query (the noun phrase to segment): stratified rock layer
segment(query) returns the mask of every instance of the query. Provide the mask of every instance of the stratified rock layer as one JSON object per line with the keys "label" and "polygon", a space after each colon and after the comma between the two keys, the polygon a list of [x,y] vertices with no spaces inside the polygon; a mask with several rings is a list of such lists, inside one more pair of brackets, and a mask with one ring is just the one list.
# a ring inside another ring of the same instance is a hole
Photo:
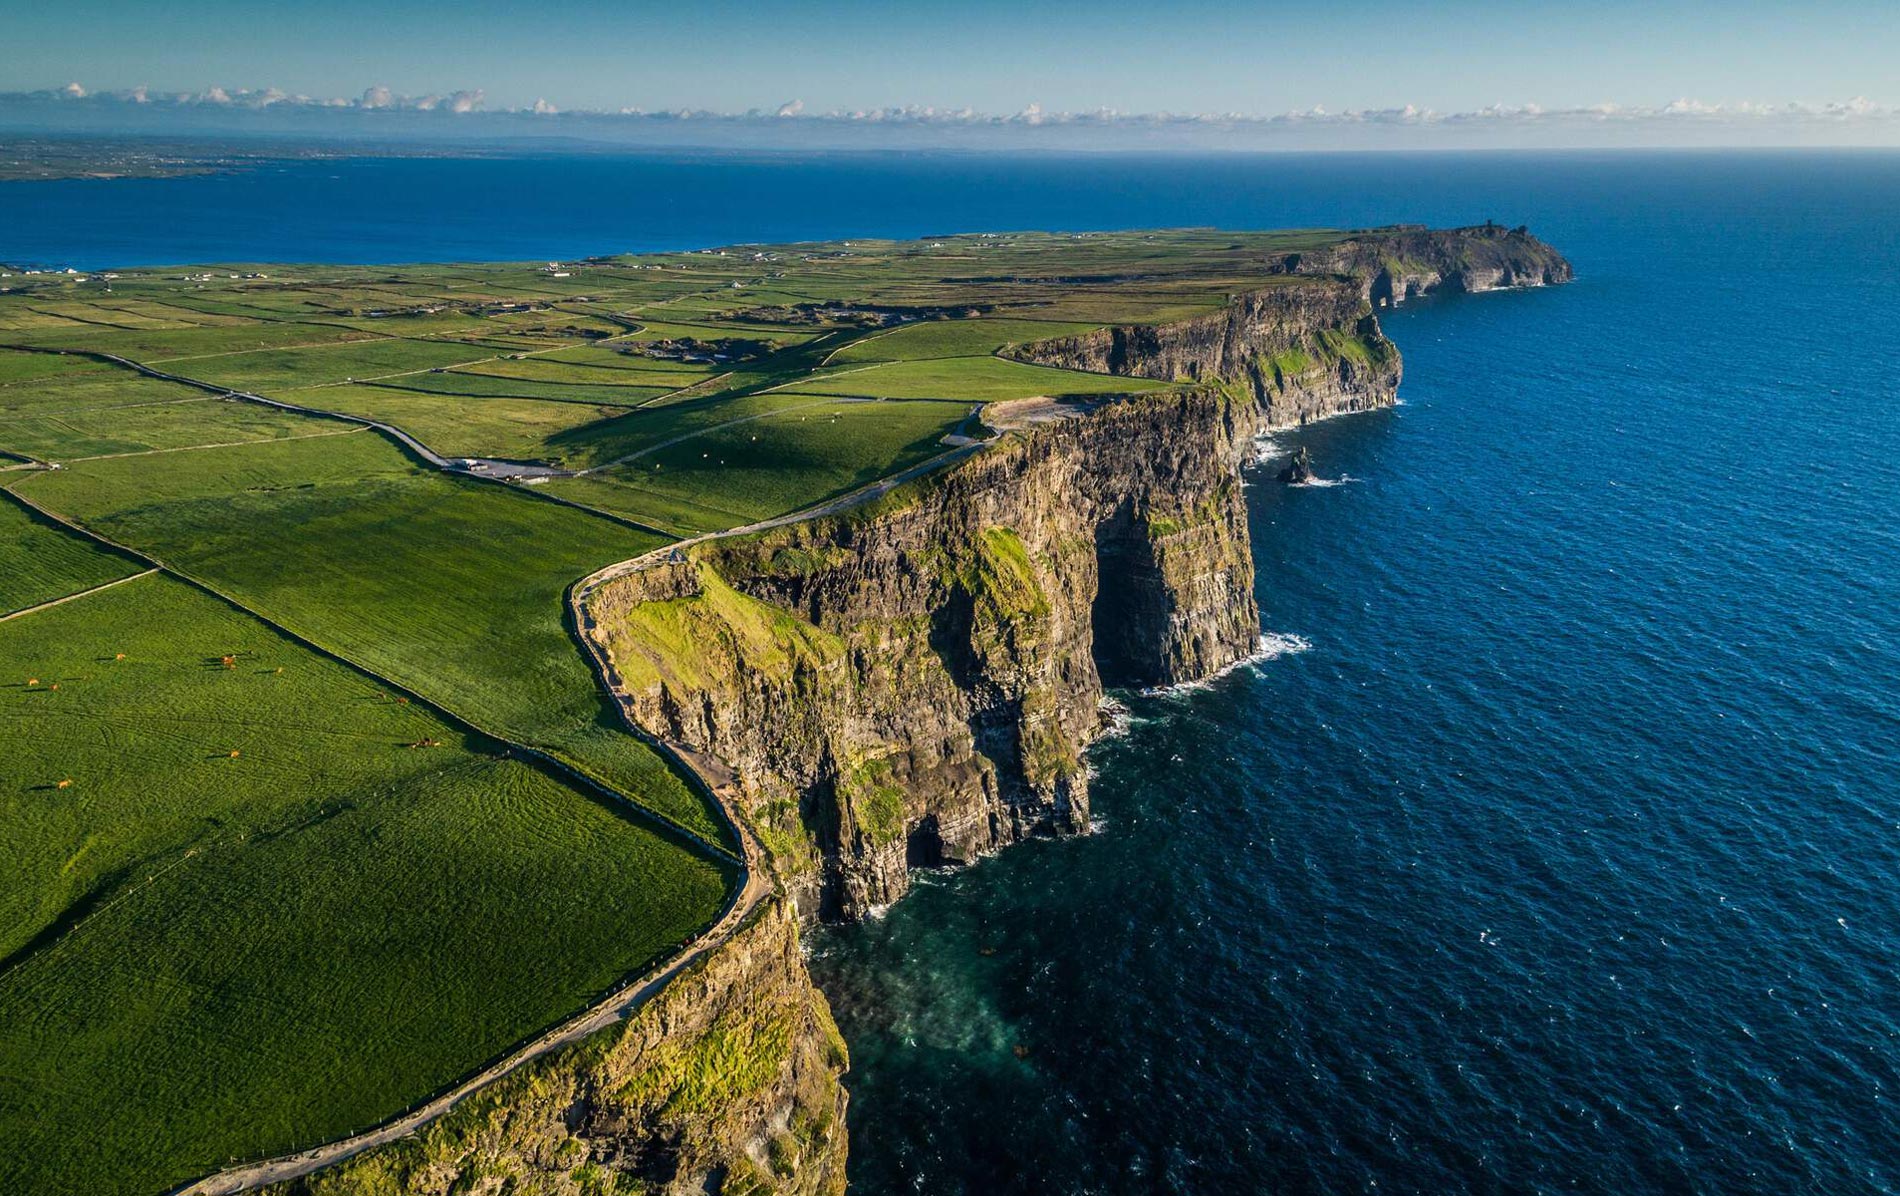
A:
{"label": "stratified rock layer", "polygon": [[1296,425],[1317,418],[1391,405],[1395,400],[1401,372],[1399,353],[1382,332],[1357,280],[1316,279],[1287,275],[1270,286],[1237,295],[1219,312],[1167,324],[1118,326],[1014,347],[1009,354],[1019,360],[1063,368],[1179,382],[1218,382],[1245,387],[1257,405],[1259,420],[1269,427]]}

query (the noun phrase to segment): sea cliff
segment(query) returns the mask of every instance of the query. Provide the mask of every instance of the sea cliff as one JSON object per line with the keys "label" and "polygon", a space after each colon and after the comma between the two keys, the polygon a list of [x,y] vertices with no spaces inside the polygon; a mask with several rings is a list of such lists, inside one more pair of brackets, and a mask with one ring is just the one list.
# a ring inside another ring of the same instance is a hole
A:
{"label": "sea cliff", "polygon": [[988,408],[993,440],[952,465],[849,510],[657,554],[597,584],[586,599],[588,631],[609,656],[616,695],[640,727],[690,761],[756,832],[779,890],[741,932],[628,1020],[489,1087],[420,1134],[278,1189],[279,1195],[652,1192],[831,1193],[844,1187],[844,1046],[797,950],[798,917],[859,918],[904,895],[912,867],[965,863],[1027,837],[1082,832],[1091,816],[1084,750],[1102,728],[1105,687],[1170,685],[1208,678],[1258,651],[1260,631],[1241,473],[1262,430],[1395,403],[1401,365],[1375,308],[1441,287],[1469,290],[1566,281],[1569,263],[1527,234],[1488,227],[1447,232],[1401,229],[1356,235],[1333,250],[1261,262],[1261,280],[1216,312],[1169,324],[1112,328],[1010,348],[1019,361],[1185,383],[1173,389],[1086,401],[1036,400]]}
{"label": "sea cliff", "polygon": [[1435,230],[1420,226],[1398,226],[1354,234],[1322,250],[1288,255],[1273,265],[1288,274],[1326,275],[1355,281],[1364,299],[1378,307],[1388,307],[1439,288],[1471,293],[1507,288],[1553,285],[1572,280],[1573,268],[1561,254],[1520,227],[1508,229],[1494,223],[1457,229]]}
{"label": "sea cliff", "polygon": [[808,913],[855,918],[904,894],[909,867],[967,861],[1029,835],[1085,829],[1090,811],[1081,751],[1097,731],[1103,684],[1166,684],[1205,676],[1253,652],[1259,636],[1237,463],[1256,423],[1250,403],[1214,386],[1080,407],[1054,406],[965,463],[860,510],[750,536],[709,542],[601,587],[592,605],[638,722],[657,735],[726,763],[781,874]]}
{"label": "sea cliff", "polygon": [[1099,402],[993,406],[987,418],[1004,429],[983,453],[860,509],[744,536],[707,541],[600,587],[592,606],[636,722],[661,739],[722,762],[801,910],[824,917],[857,918],[904,895],[911,867],[963,863],[1028,836],[1085,830],[1090,812],[1082,751],[1098,732],[1105,685],[1169,685],[1208,677],[1257,651],[1259,628],[1240,468],[1260,430],[1395,403],[1401,360],[1376,320],[1372,269],[1407,262],[1407,292],[1564,280],[1569,264],[1528,234],[1484,227],[1447,232],[1401,229],[1347,241],[1335,254],[1263,262],[1267,284],[1235,295],[1220,311],[1166,325],[1119,327],[1013,347],[1008,355],[1033,363],[1192,384]]}
{"label": "sea cliff", "polygon": [[1120,326],[1013,347],[1007,355],[1036,364],[1171,381],[1217,380],[1248,388],[1267,427],[1291,426],[1326,417],[1392,405],[1403,372],[1399,352],[1380,329],[1375,310],[1439,289],[1468,292],[1568,282],[1572,268],[1562,256],[1524,230],[1485,225],[1449,231],[1406,226],[1353,235],[1323,250],[1286,255],[1261,263],[1273,285],[1238,293],[1218,312],[1168,324]]}
{"label": "sea cliff", "polygon": [[1266,426],[1294,425],[1316,418],[1388,405],[1396,399],[1401,370],[1399,352],[1383,334],[1372,309],[1355,282],[1286,276],[1273,285],[1235,295],[1222,310],[1169,324],[1120,326],[1012,347],[1008,355],[1034,364],[1169,381],[1220,382],[1244,387]]}

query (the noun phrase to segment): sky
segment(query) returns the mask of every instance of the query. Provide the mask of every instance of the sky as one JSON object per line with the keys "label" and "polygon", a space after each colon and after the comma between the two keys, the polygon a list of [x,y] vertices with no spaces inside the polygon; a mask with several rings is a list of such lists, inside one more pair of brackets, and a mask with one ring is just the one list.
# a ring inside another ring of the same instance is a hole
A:
{"label": "sky", "polygon": [[[1625,0],[1302,3],[964,0],[963,4],[714,0],[424,3],[89,0],[0,0],[10,52],[0,57],[0,93],[50,92],[76,83],[92,100],[144,87],[143,97],[350,101],[358,106],[401,106],[401,97],[492,113],[517,110],[761,113],[844,120],[892,111],[1031,119],[1108,110],[1125,117],[1315,114],[1395,113],[1418,128],[1483,113],[1524,114],[1549,137],[1574,136],[1546,114],[1614,111],[1626,136],[1650,117],[1696,115],[1676,136],[1708,138],[1710,124],[1736,125],[1735,140],[1883,140],[1900,124],[1900,3],[1846,0],[1629,3]],[[1491,117],[1488,137],[1522,137],[1524,121]]]}

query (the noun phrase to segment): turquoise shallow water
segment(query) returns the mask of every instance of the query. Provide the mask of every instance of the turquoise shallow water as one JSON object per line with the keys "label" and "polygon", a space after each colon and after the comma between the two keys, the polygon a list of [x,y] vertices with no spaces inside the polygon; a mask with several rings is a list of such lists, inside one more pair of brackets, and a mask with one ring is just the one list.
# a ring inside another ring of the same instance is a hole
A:
{"label": "turquoise shallow water", "polygon": [[1580,280],[1548,291],[1428,300],[1387,320],[1406,357],[1405,406],[1280,438],[1310,445],[1331,487],[1287,490],[1258,475],[1249,498],[1266,630],[1302,646],[1191,694],[1130,698],[1130,730],[1095,750],[1097,834],[1018,848],[967,872],[931,876],[880,922],[818,935],[813,963],[853,1047],[852,1190],[865,1193],[1894,1192],[1900,1177],[1900,315],[1900,154],[1634,154],[1002,159],[914,156],[327,163],[220,179],[0,186],[0,257],[89,265],[213,258],[362,260],[561,255],[769,238],[1202,223],[1241,227],[1523,220],[1574,258]]}

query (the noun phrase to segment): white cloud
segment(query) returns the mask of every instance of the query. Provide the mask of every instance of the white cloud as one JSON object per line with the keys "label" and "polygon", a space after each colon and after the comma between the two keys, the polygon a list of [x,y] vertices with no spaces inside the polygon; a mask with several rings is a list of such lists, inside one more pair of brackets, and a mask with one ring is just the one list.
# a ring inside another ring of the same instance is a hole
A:
{"label": "white cloud", "polygon": [[289,109],[423,113],[501,121],[516,116],[560,117],[605,132],[618,127],[629,137],[667,137],[684,144],[685,133],[664,133],[665,128],[690,123],[709,127],[710,143],[740,143],[748,138],[783,137],[808,141],[870,136],[929,144],[929,128],[972,145],[981,137],[1012,139],[1011,145],[1059,144],[1065,136],[1095,145],[1162,144],[1156,138],[1176,129],[1174,144],[1208,147],[1500,144],[1684,144],[1900,142],[1900,108],[1862,96],[1823,102],[1708,101],[1686,96],[1648,106],[1606,101],[1572,108],[1501,102],[1462,111],[1442,112],[1416,104],[1339,110],[1317,105],[1276,114],[1233,112],[1129,112],[1107,107],[1078,111],[1051,110],[1034,102],[1013,113],[983,113],[969,107],[910,105],[811,111],[801,99],[739,113],[684,108],[563,111],[545,97],[524,108],[490,111],[479,88],[409,97],[377,84],[353,99],[314,98],[276,88],[210,88],[198,93],[153,94],[146,87],[100,92],[75,83],[34,93],[0,93],[0,105],[52,103],[97,111],[104,120],[113,105],[142,105],[155,121],[169,108],[208,107],[230,112]]}

